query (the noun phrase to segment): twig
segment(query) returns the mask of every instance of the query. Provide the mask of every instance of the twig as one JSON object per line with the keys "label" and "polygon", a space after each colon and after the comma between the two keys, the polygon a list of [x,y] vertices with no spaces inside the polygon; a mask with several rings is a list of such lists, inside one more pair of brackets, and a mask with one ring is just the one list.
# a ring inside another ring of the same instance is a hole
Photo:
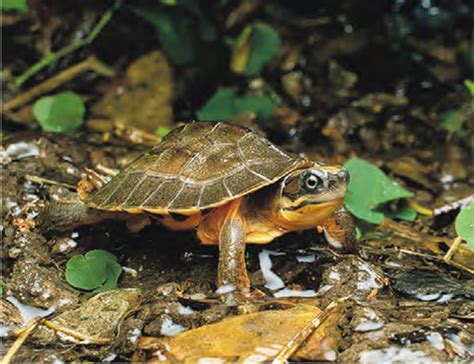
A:
{"label": "twig", "polygon": [[25,175],[25,179],[26,179],[32,182],[40,184],[45,184],[56,185],[67,188],[68,189],[75,190],[76,186],[62,182],[60,182],[53,180],[47,179],[39,176],[29,175]]}
{"label": "twig", "polygon": [[48,320],[41,317],[40,323],[49,328],[57,332],[60,332],[67,335],[80,340],[83,344],[104,345],[110,343],[111,339],[97,338],[91,337],[77,331],[68,328],[62,325]]}
{"label": "twig", "polygon": [[[432,255],[417,252],[408,250],[406,249],[400,249],[399,251],[406,254],[411,255],[419,256],[430,260],[434,260],[443,262],[444,258]],[[474,274],[474,269],[472,269],[464,265],[451,260],[448,262],[444,262],[451,265],[455,267],[466,271],[472,274]]]}
{"label": "twig", "polygon": [[41,318],[38,317],[38,318],[31,320],[28,324],[19,334],[17,338],[4,357],[0,363],[3,364],[9,364],[11,360],[15,354],[20,348],[29,335],[37,326],[40,321]]}
{"label": "twig", "polygon": [[91,56],[86,59],[60,72],[54,76],[23,93],[4,103],[2,113],[7,113],[29,102],[69,81],[79,75],[87,71],[92,70],[98,73],[109,77],[113,76],[114,71],[112,70],[100,61],[95,56]]}
{"label": "twig", "polygon": [[22,74],[16,78],[15,83],[17,86],[21,86],[25,82],[31,77],[37,73],[42,69],[52,63],[86,45],[92,43],[109,21],[117,8],[121,6],[122,0],[116,0],[113,6],[108,9],[102,16],[86,38],[80,40],[61,49],[56,52],[50,53],[31,66]]}
{"label": "twig", "polygon": [[460,236],[456,237],[456,238],[451,246],[448,251],[443,258],[443,259],[446,263],[450,263],[452,257],[458,248],[462,241],[462,239]]}
{"label": "twig", "polygon": [[307,339],[321,324],[325,320],[338,304],[338,302],[333,302],[327,306],[325,310],[321,312],[289,341],[273,360],[271,364],[281,364],[286,363],[288,358],[295,353]]}
{"label": "twig", "polygon": [[422,215],[428,216],[432,216],[434,215],[433,210],[432,210],[421,205],[413,199],[407,199],[408,205],[418,213]]}

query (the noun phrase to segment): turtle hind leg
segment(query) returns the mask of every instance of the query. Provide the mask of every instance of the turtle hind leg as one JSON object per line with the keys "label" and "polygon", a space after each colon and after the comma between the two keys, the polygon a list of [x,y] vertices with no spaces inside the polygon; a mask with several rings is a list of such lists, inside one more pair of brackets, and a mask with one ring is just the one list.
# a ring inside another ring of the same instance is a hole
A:
{"label": "turtle hind leg", "polygon": [[64,202],[52,202],[46,205],[42,212],[39,215],[38,220],[41,230],[46,231],[66,231],[81,225],[86,225],[91,224],[110,218],[111,213],[90,208],[81,201],[68,201]]}

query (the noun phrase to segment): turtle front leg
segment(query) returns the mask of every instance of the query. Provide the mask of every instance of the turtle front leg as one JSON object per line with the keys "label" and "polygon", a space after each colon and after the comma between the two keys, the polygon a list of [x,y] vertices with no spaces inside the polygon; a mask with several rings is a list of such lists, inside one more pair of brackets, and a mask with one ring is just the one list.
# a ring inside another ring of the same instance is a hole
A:
{"label": "turtle front leg", "polygon": [[218,276],[217,280],[218,288],[224,291],[228,291],[224,296],[225,303],[236,304],[249,299],[250,295],[250,282],[247,273],[245,259],[245,232],[242,220],[237,216],[227,218],[223,225],[219,237],[219,253]]}
{"label": "turtle front leg", "polygon": [[356,250],[356,237],[354,220],[348,211],[342,208],[337,211],[328,219],[323,223],[322,227],[324,230],[325,237],[329,244],[335,248],[343,251],[352,252]]}

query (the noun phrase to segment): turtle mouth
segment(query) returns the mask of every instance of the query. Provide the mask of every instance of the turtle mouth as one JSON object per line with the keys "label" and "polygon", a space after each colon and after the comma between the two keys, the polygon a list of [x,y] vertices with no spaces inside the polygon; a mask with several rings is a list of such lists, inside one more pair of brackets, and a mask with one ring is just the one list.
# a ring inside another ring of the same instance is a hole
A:
{"label": "turtle mouth", "polygon": [[316,209],[320,210],[321,209],[331,208],[335,206],[339,206],[343,204],[344,197],[340,197],[338,198],[334,198],[329,200],[323,201],[314,200],[309,198],[303,201],[297,205],[291,206],[284,208],[285,211],[299,211],[301,210],[304,214],[304,210],[311,209],[311,210]]}
{"label": "turtle mouth", "polygon": [[320,225],[325,221],[342,206],[344,201],[343,197],[338,198],[327,201],[319,202],[308,200],[301,203],[297,206],[292,206],[281,209],[278,215],[281,225],[290,230],[300,230],[309,229]]}

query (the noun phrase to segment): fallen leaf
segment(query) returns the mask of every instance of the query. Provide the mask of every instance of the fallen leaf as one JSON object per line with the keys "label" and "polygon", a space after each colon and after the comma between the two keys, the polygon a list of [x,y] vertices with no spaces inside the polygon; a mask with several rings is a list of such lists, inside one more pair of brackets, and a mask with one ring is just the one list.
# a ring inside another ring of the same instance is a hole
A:
{"label": "fallen leaf", "polygon": [[[79,308],[66,311],[50,321],[59,327],[65,328],[93,340],[109,340],[114,337],[126,314],[138,307],[140,296],[140,290],[136,289],[118,289],[97,294],[82,304]],[[58,332],[46,327],[39,327],[37,331],[33,335],[34,340],[44,345],[57,343],[58,337],[64,341],[81,342],[70,335],[66,335],[62,332]]]}
{"label": "fallen leaf", "polygon": [[161,52],[154,51],[134,61],[127,69],[125,78],[119,85],[115,85],[106,92],[103,98],[92,107],[91,111],[95,118],[110,118],[116,123],[120,123],[126,126],[133,126],[153,133],[159,126],[171,126],[173,121],[173,114],[171,100],[173,93],[173,82],[171,69],[165,58]]}
{"label": "fallen leaf", "polygon": [[[203,326],[172,337],[159,338],[147,337],[141,337],[138,347],[143,351],[135,353],[134,361],[142,361],[147,353],[152,355],[147,359],[153,362],[183,362],[188,363],[208,360],[262,362],[274,359],[286,345],[304,329],[322,315],[323,311],[314,306],[306,305],[300,305],[287,310],[281,310],[265,311],[227,318],[217,323]],[[321,351],[316,348],[319,343],[324,341],[324,331],[313,337],[312,346],[302,354],[310,357]]]}

